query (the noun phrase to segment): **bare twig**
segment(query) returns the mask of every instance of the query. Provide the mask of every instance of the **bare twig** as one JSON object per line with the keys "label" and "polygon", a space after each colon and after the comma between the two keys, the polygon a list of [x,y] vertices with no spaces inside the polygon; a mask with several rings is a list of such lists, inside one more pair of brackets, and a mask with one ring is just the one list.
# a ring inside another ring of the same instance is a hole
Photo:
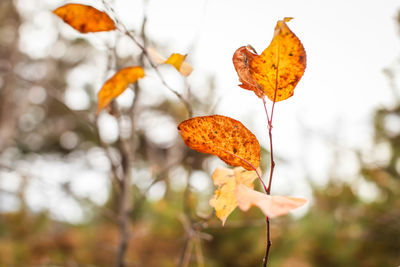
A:
{"label": "bare twig", "polygon": [[147,50],[145,46],[145,42],[143,40],[143,44],[138,41],[136,37],[132,33],[132,32],[127,29],[125,25],[121,22],[112,6],[104,0],[102,0],[103,4],[107,10],[111,13],[117,25],[117,29],[123,34],[131,39],[142,51],[143,56],[146,58],[152,68],[153,68],[161,82],[166,88],[178,97],[178,98],[184,105],[187,110],[189,117],[192,117],[193,112],[191,106],[187,100],[183,96],[183,95],[171,87],[165,80],[158,67],[154,62]]}
{"label": "bare twig", "polygon": [[178,266],[185,267],[189,266],[192,253],[194,247],[196,258],[196,260],[199,267],[205,267],[203,253],[201,247],[201,239],[208,241],[212,239],[212,236],[208,234],[200,232],[203,227],[204,229],[204,224],[195,223],[195,225],[186,215],[182,214],[178,217],[181,222],[185,231],[186,236],[185,243],[183,249]]}
{"label": "bare twig", "polygon": [[[278,68],[276,68],[276,72],[275,89],[272,107],[271,110],[271,114],[270,118],[267,111],[265,99],[263,97],[262,99],[268,122],[268,131],[270,147],[270,162],[271,166],[270,169],[270,173],[268,185],[266,192],[267,195],[270,195],[272,181],[275,165],[273,153],[272,129],[273,128],[272,123],[277,94],[278,86]],[[267,242],[266,251],[265,256],[263,262],[263,267],[267,267],[270,249],[272,245],[271,236],[270,222],[270,218],[266,215],[266,224],[267,228],[266,231],[267,238],[266,236]],[[277,66],[279,66],[279,57],[277,57]],[[279,54],[279,50],[277,54],[278,56]]]}

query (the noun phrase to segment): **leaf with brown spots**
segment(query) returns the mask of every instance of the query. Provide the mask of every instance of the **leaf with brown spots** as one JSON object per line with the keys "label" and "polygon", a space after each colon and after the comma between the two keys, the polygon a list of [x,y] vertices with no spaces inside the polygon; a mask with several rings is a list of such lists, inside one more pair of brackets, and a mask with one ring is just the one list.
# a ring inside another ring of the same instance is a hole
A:
{"label": "leaf with brown spots", "polygon": [[131,67],[127,67],[120,70],[115,74],[111,78],[105,82],[98,94],[98,103],[97,114],[105,107],[115,98],[124,92],[128,85],[135,82],[139,79],[144,77],[144,71],[142,67],[138,66]]}
{"label": "leaf with brown spots", "polygon": [[209,153],[217,156],[229,165],[236,166],[241,166],[248,170],[253,170],[253,165],[256,169],[260,163],[260,146],[255,136],[240,122],[231,118],[219,115],[211,115],[213,116],[196,117],[183,121],[178,125],[178,129],[186,145],[193,149],[203,153]]}
{"label": "leaf with brown spots", "polygon": [[116,29],[114,22],[107,14],[94,8],[90,6],[79,4],[67,4],[54,10],[53,13],[60,17],[64,22],[68,24],[76,30],[82,33],[95,32],[107,31],[111,31]]}
{"label": "leaf with brown spots", "polygon": [[270,100],[278,102],[286,99],[292,96],[294,89],[301,78],[302,77],[306,67],[306,52],[301,42],[298,38],[289,28],[286,23],[292,19],[290,18],[286,18],[277,22],[273,39],[269,46],[259,56],[255,57],[251,60],[249,69],[252,77],[263,89],[264,93]]}
{"label": "leaf with brown spots", "polygon": [[271,100],[276,102],[284,100],[292,96],[295,88],[297,84],[303,75],[306,67],[306,52],[301,42],[298,38],[289,28],[286,23],[292,18],[286,18],[277,22],[273,39],[269,46],[265,49],[261,55],[257,55],[251,46],[241,47],[235,51],[233,58],[233,63],[238,74],[239,80],[243,83],[239,86],[245,89],[254,91],[259,98],[265,95]]}
{"label": "leaf with brown spots", "polygon": [[236,200],[240,209],[246,212],[250,207],[254,205],[260,208],[265,215],[271,218],[277,217],[288,213],[292,210],[302,206],[308,201],[302,198],[298,198],[283,196],[270,196],[254,190],[240,183],[236,188]]}
{"label": "leaf with brown spots", "polygon": [[[217,187],[213,196],[210,200],[210,205],[215,208],[216,212],[216,216],[221,220],[223,225],[225,224],[227,218],[233,211],[238,205],[236,198],[236,188],[239,184],[249,188],[253,188],[254,186],[253,181],[258,177],[256,171],[247,171],[240,167],[237,167],[232,170],[232,169],[217,167],[212,175],[212,179]],[[261,173],[259,169],[259,173]]]}

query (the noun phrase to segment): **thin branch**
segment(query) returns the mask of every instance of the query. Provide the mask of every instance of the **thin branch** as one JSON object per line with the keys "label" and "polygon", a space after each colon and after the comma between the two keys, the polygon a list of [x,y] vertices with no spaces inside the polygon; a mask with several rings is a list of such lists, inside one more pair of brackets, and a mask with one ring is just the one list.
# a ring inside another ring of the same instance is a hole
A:
{"label": "thin branch", "polygon": [[123,170],[124,175],[120,185],[121,190],[120,194],[119,203],[119,215],[120,239],[119,246],[118,244],[117,262],[116,267],[125,267],[124,257],[128,247],[128,243],[130,235],[128,227],[129,223],[129,215],[131,208],[131,194],[132,196],[130,180],[131,174],[130,166],[131,162],[129,150],[128,145],[124,140],[120,139],[118,143],[119,149],[121,153],[121,163]]}
{"label": "thin branch", "polygon": [[182,261],[179,265],[179,266],[184,267],[188,267],[189,265],[192,252],[193,244],[194,242],[192,238],[190,238],[187,241],[186,245],[185,243],[185,250],[183,256]]}
{"label": "thin branch", "polygon": [[198,264],[199,267],[203,267],[205,266],[203,253],[202,251],[201,244],[201,240],[199,236],[197,234],[194,239],[195,245],[196,260]]}
{"label": "thin branch", "polygon": [[[266,192],[267,195],[270,195],[272,181],[275,165],[273,154],[272,127],[273,129],[272,123],[277,94],[278,86],[278,81],[279,69],[280,68],[276,67],[275,88],[273,102],[271,110],[271,116],[269,119],[265,101],[264,97],[263,100],[264,109],[265,109],[268,121],[268,131],[270,147],[270,161],[271,163],[269,180],[268,185]],[[265,256],[263,262],[263,267],[267,267],[270,249],[272,245],[271,236],[270,223],[270,219],[267,215],[266,218],[267,230],[267,244]],[[276,66],[279,66],[279,47],[278,45],[277,62]]]}
{"label": "thin branch", "polygon": [[255,166],[245,159],[233,153],[232,153],[229,151],[223,149],[221,149],[225,152],[233,156],[238,158],[248,164],[256,173],[263,186],[265,191],[267,192],[268,189],[267,188],[263,180],[262,179],[261,174],[260,174]]}
{"label": "thin branch", "polygon": [[183,97],[183,95],[174,89],[167,83],[159,70],[158,66],[155,64],[150,55],[149,55],[145,46],[145,44],[141,44],[137,39],[132,33],[132,32],[127,29],[125,25],[121,22],[112,6],[104,0],[102,0],[103,4],[107,10],[111,13],[113,17],[116,22],[118,31],[130,38],[135,44],[136,45],[141,49],[144,56],[146,58],[150,65],[155,71],[162,84],[169,90],[178,97],[178,98],[184,105],[187,110],[189,118],[190,116],[191,118],[193,113],[191,106],[187,100]]}
{"label": "thin branch", "polygon": [[267,230],[267,246],[265,256],[263,262],[263,267],[266,267],[268,263],[268,261],[270,249],[272,245],[270,230],[270,219],[267,215],[266,220]]}

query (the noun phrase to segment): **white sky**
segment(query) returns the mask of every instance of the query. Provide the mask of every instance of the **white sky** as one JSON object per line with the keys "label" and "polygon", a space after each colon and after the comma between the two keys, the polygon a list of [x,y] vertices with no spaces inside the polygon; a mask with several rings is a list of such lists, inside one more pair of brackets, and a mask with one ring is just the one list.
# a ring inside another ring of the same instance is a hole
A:
{"label": "white sky", "polygon": [[[400,8],[400,0],[373,1],[369,0],[302,1],[294,0],[267,1],[255,0],[240,1],[207,0],[150,0],[146,11],[148,16],[147,33],[153,40],[168,47],[171,52],[188,53],[188,60],[195,69],[189,79],[194,94],[200,94],[207,75],[215,75],[217,95],[221,97],[217,113],[241,120],[258,138],[261,144],[267,145],[266,121],[261,102],[253,93],[238,87],[238,78],[232,63],[232,55],[239,46],[250,44],[260,53],[266,48],[271,40],[277,20],[287,17],[295,17],[288,25],[304,44],[307,54],[307,69],[296,89],[293,98],[277,103],[274,117],[274,148],[277,156],[285,160],[277,163],[273,190],[305,196],[310,193],[304,184],[305,174],[304,166],[311,172],[312,180],[322,185],[326,180],[332,160],[332,151],[339,151],[340,164],[334,170],[344,181],[357,171],[354,154],[350,149],[361,148],[365,151],[371,149],[372,128],[371,124],[373,109],[392,102],[387,80],[381,70],[392,65],[399,56],[400,42],[395,17]],[[45,55],[47,43],[55,40],[57,28],[53,27],[56,20],[48,11],[70,1],[47,1],[45,5],[29,0],[17,0],[18,6],[23,6],[27,16],[35,16],[36,25],[25,25],[19,31],[38,32],[38,36],[22,41],[21,48],[29,52]],[[115,0],[114,5],[117,13],[128,27],[138,31],[143,17],[142,0]],[[103,10],[101,1],[82,0],[77,2],[93,5]],[[208,100],[216,103],[217,98]],[[338,147],[330,142],[338,142]],[[52,22],[45,25],[44,20]]]}

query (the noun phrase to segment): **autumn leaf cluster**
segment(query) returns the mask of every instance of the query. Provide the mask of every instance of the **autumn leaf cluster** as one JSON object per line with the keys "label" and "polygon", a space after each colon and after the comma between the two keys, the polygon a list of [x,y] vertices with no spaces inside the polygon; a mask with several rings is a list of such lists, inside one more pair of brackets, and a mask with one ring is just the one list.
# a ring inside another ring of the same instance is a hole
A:
{"label": "autumn leaf cluster", "polygon": [[[285,214],[291,210],[301,206],[305,203],[306,199],[281,196],[270,196],[268,191],[265,187],[267,195],[253,189],[253,181],[258,178],[262,181],[261,172],[258,168],[260,164],[260,146],[256,136],[240,122],[231,118],[218,115],[191,118],[179,124],[178,129],[186,145],[202,153],[209,153],[217,156],[230,166],[241,166],[235,169],[217,168],[211,176],[217,189],[209,204],[215,208],[217,217],[224,223],[231,212],[238,206],[242,210],[246,211],[253,205],[259,207],[267,217],[271,218]],[[273,103],[287,99],[293,95],[294,89],[303,75],[306,65],[306,55],[303,45],[297,37],[286,24],[291,18],[286,18],[277,22],[272,42],[259,56],[251,46],[243,46],[236,50],[233,56],[233,63],[238,74],[241,88],[252,91],[260,98],[268,97]]]}
{"label": "autumn leaf cluster", "polygon": [[[119,30],[114,21],[105,13],[93,7],[81,4],[67,4],[56,9],[52,12],[73,28],[81,33],[90,33]],[[130,84],[137,82],[141,78],[145,77],[145,73],[143,67],[139,66],[129,66],[123,68],[118,71],[109,79],[104,83],[98,94],[98,101],[97,114],[104,108],[114,99],[123,93],[127,89]],[[182,55],[178,53],[173,53],[168,59],[164,59],[153,49],[149,49],[149,51],[144,51],[145,55],[149,54],[152,58],[148,60],[153,60],[158,64],[167,64],[171,65],[182,74],[186,76],[190,75],[192,71],[192,67],[187,63],[185,61],[186,55]]]}
{"label": "autumn leaf cluster", "polygon": [[[253,190],[253,181],[257,178],[261,179],[259,167],[260,163],[260,146],[256,136],[240,122],[229,117],[218,115],[191,118],[179,124],[178,130],[187,146],[200,152],[213,154],[217,156],[229,165],[243,168],[227,169],[217,169],[213,175],[214,183],[218,188],[210,203],[216,210],[217,215],[224,223],[229,214],[238,206],[243,210],[247,210],[253,205],[258,206],[269,218],[284,214],[295,208],[304,204],[306,200],[287,197],[275,196],[269,196]],[[277,22],[272,42],[259,56],[251,46],[241,47],[233,54],[233,62],[241,83],[240,87],[253,91],[260,99],[266,96],[275,103],[291,97],[296,86],[303,74],[306,66],[306,56],[304,48],[300,41],[286,24],[290,19],[286,18]],[[118,30],[118,25],[105,13],[90,6],[79,4],[66,4],[52,12],[73,28],[81,33],[91,33]],[[98,101],[97,114],[127,89],[129,85],[145,77],[145,72],[142,66],[128,66],[119,70],[104,83],[98,94]],[[174,53],[166,59],[161,56],[153,49],[143,51],[154,64],[170,64],[183,75],[188,76],[192,71],[192,67],[185,62],[186,55]]]}

